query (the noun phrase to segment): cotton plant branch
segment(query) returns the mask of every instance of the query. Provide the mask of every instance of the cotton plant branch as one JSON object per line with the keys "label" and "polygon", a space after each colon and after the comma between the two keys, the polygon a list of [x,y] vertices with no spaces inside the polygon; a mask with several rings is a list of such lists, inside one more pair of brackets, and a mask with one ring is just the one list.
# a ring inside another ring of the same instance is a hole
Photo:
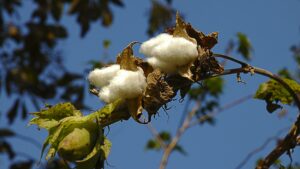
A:
{"label": "cotton plant branch", "polygon": [[[252,95],[248,95],[244,97],[243,97],[232,102],[223,106],[216,111],[214,111],[208,114],[202,118],[201,117],[194,121],[193,122],[193,117],[195,117],[195,114],[200,107],[200,103],[198,100],[198,104],[196,104],[192,111],[191,111],[186,115],[177,132],[176,136],[172,139],[171,143],[164,148],[164,153],[161,161],[160,168],[160,169],[164,169],[166,167],[170,154],[177,144],[182,135],[187,129],[196,125],[204,122],[207,120],[207,116],[211,117],[216,115],[225,110],[229,109],[242,103],[248,100],[254,96]],[[152,131],[157,131],[152,126],[151,130],[150,130],[158,141],[159,137],[158,132],[154,132]],[[187,111],[187,109],[185,109],[183,110]]]}
{"label": "cotton plant branch", "polygon": [[283,132],[286,132],[289,128],[287,127],[285,128],[284,128],[278,131],[275,135],[270,137],[266,139],[264,143],[260,146],[256,148],[246,155],[246,157],[239,163],[235,169],[241,169],[251,158],[252,157],[256,154],[260,152],[266,148],[272,141],[278,141],[281,134],[283,134]]}
{"label": "cotton plant branch", "polygon": [[160,136],[157,130],[152,126],[151,122],[147,124],[147,126],[153,136],[158,142],[162,148],[164,150],[165,150],[167,146],[164,142],[162,138]]}
{"label": "cotton plant branch", "polygon": [[250,95],[248,95],[233,101],[223,106],[218,109],[207,114],[198,118],[190,123],[189,127],[192,127],[199,124],[199,123],[201,124],[205,122],[210,118],[215,116],[223,111],[227,110],[231,108],[241,104],[250,99],[254,97],[253,96],[251,93]]}
{"label": "cotton plant branch", "polygon": [[[284,138],[266,157],[260,161],[256,168],[257,169],[266,169],[270,167],[278,158],[286,152],[288,152],[292,149],[297,145],[297,138],[300,133],[300,116],[298,113],[298,116],[296,120],[292,126],[289,132]],[[224,58],[237,63],[241,65],[241,68],[236,69],[232,69],[228,71],[224,71],[223,75],[227,74],[244,73],[249,73],[253,74],[256,73],[266,77],[268,77],[276,81],[284,87],[289,93],[292,97],[298,109],[299,112],[300,110],[300,100],[299,98],[293,89],[284,81],[277,75],[274,74],[266,70],[259,68],[251,66],[250,65],[246,63],[225,55],[217,54],[212,55],[216,57]]]}
{"label": "cotton plant branch", "polygon": [[192,119],[196,113],[200,106],[200,101],[197,101],[195,106],[188,114],[185,118],[185,119],[182,125],[177,131],[176,135],[175,136],[171,141],[166,147],[160,164],[159,169],[165,169],[168,162],[169,157],[172,151],[173,151],[181,137],[184,133],[189,127],[190,123],[192,120]]}

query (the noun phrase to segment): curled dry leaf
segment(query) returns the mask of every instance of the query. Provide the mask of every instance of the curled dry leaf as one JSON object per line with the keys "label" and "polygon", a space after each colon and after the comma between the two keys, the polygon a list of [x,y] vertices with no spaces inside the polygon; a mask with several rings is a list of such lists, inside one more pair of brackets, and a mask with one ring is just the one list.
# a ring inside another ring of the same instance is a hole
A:
{"label": "curled dry leaf", "polygon": [[204,34],[204,33],[193,28],[191,24],[187,23],[186,24],[177,12],[176,17],[176,26],[167,30],[168,33],[174,35],[172,36],[177,36],[182,37],[195,43],[197,43],[198,47],[198,58],[192,63],[181,68],[179,68],[179,74],[182,76],[194,81],[199,81],[204,76],[208,74],[215,73],[220,73],[224,71],[224,69],[212,55],[211,49],[217,44],[218,40],[218,34],[217,32],[213,32],[207,35]]}
{"label": "curled dry leaf", "polygon": [[150,73],[147,77],[147,86],[143,99],[144,110],[145,109],[148,113],[150,119],[152,115],[156,114],[160,107],[169,102],[175,95],[175,94],[172,87],[165,81],[161,73],[158,69],[157,69]]}

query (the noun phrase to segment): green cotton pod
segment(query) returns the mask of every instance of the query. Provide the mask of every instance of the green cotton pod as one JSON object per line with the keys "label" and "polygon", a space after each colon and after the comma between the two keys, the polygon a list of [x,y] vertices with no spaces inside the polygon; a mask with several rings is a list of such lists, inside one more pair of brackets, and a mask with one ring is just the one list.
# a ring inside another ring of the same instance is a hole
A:
{"label": "green cotton pod", "polygon": [[70,131],[60,142],[58,146],[58,154],[64,159],[69,161],[73,161],[80,160],[84,158],[90,153],[94,146],[97,139],[98,133],[97,128],[98,130],[97,124],[92,121],[87,122],[79,124],[75,124],[70,127]]}

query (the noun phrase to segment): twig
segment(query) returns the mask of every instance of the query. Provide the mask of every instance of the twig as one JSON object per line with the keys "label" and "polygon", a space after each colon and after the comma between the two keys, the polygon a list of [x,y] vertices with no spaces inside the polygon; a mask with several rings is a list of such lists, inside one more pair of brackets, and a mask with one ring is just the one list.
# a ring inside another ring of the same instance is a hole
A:
{"label": "twig", "polygon": [[225,110],[229,109],[242,103],[254,97],[253,96],[252,94],[250,95],[248,95],[244,97],[238,99],[221,107],[215,111],[209,113],[204,116],[199,117],[198,119],[193,122],[190,123],[189,127],[191,127],[197,125],[197,124],[205,122],[208,118],[215,116]]}
{"label": "twig", "polygon": [[149,130],[150,130],[152,134],[159,143],[163,149],[167,149],[165,148],[167,147],[163,140],[160,136],[156,129],[152,126],[151,122],[146,124],[148,125],[147,126]]}
{"label": "twig", "polygon": [[239,163],[235,169],[240,169],[249,161],[252,156],[256,154],[265,149],[268,144],[272,141],[274,140],[278,140],[280,135],[287,130],[288,130],[288,127],[284,128],[280,130],[276,133],[277,134],[273,136],[266,139],[264,143],[259,147],[255,149],[248,154],[247,155],[242,161],[240,164]]}
{"label": "twig", "polygon": [[186,117],[182,125],[177,131],[176,135],[175,136],[167,146],[163,154],[162,160],[161,161],[159,169],[165,169],[166,166],[168,162],[169,157],[173,149],[174,149],[182,135],[189,126],[190,123],[193,117],[196,113],[200,105],[199,101],[195,103],[197,104],[196,105],[192,110]]}
{"label": "twig", "polygon": [[[297,144],[297,136],[299,135],[300,131],[300,114],[298,114],[298,116],[296,120],[292,126],[289,132],[281,142],[262,160],[260,162],[257,166],[256,169],[268,169],[280,156],[286,152],[287,152],[294,148]],[[243,72],[246,73],[256,73],[270,78],[276,81],[282,85],[289,93],[292,96],[295,103],[298,108],[298,111],[300,111],[300,99],[290,86],[278,76],[266,70],[259,68],[253,67],[243,62],[225,55],[217,54],[213,54],[213,56],[218,57],[224,58],[240,64],[242,65]]]}

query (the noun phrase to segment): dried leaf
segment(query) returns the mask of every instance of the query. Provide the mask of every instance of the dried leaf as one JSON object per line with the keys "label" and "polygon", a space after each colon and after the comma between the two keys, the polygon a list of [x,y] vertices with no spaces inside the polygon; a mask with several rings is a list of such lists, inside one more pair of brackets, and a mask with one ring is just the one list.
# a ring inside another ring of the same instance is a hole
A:
{"label": "dried leaf", "polygon": [[143,99],[144,106],[143,104],[144,109],[148,112],[149,116],[150,117],[155,114],[156,114],[160,107],[170,101],[175,95],[175,94],[172,87],[163,79],[161,72],[157,69],[150,73],[147,77],[147,86]]}
{"label": "dried leaf", "polygon": [[133,48],[132,50],[133,45],[137,43],[138,42],[131,42],[117,57],[117,59],[116,63],[119,64],[120,64],[120,68],[123,69],[127,70],[136,71],[138,70],[137,66],[138,60],[133,54]]}
{"label": "dried leaf", "polygon": [[128,109],[130,114],[131,114],[131,117],[136,121],[140,123],[140,121],[139,120],[142,114],[143,107],[142,106],[142,95],[139,96],[139,97],[131,99],[128,99],[126,100]]}
{"label": "dried leaf", "polygon": [[176,25],[172,34],[173,36],[178,37],[182,37],[194,43],[196,43],[196,40],[190,37],[188,34],[186,30],[186,26],[187,26],[185,22],[182,19],[179,14],[179,12],[177,12],[176,15]]}

